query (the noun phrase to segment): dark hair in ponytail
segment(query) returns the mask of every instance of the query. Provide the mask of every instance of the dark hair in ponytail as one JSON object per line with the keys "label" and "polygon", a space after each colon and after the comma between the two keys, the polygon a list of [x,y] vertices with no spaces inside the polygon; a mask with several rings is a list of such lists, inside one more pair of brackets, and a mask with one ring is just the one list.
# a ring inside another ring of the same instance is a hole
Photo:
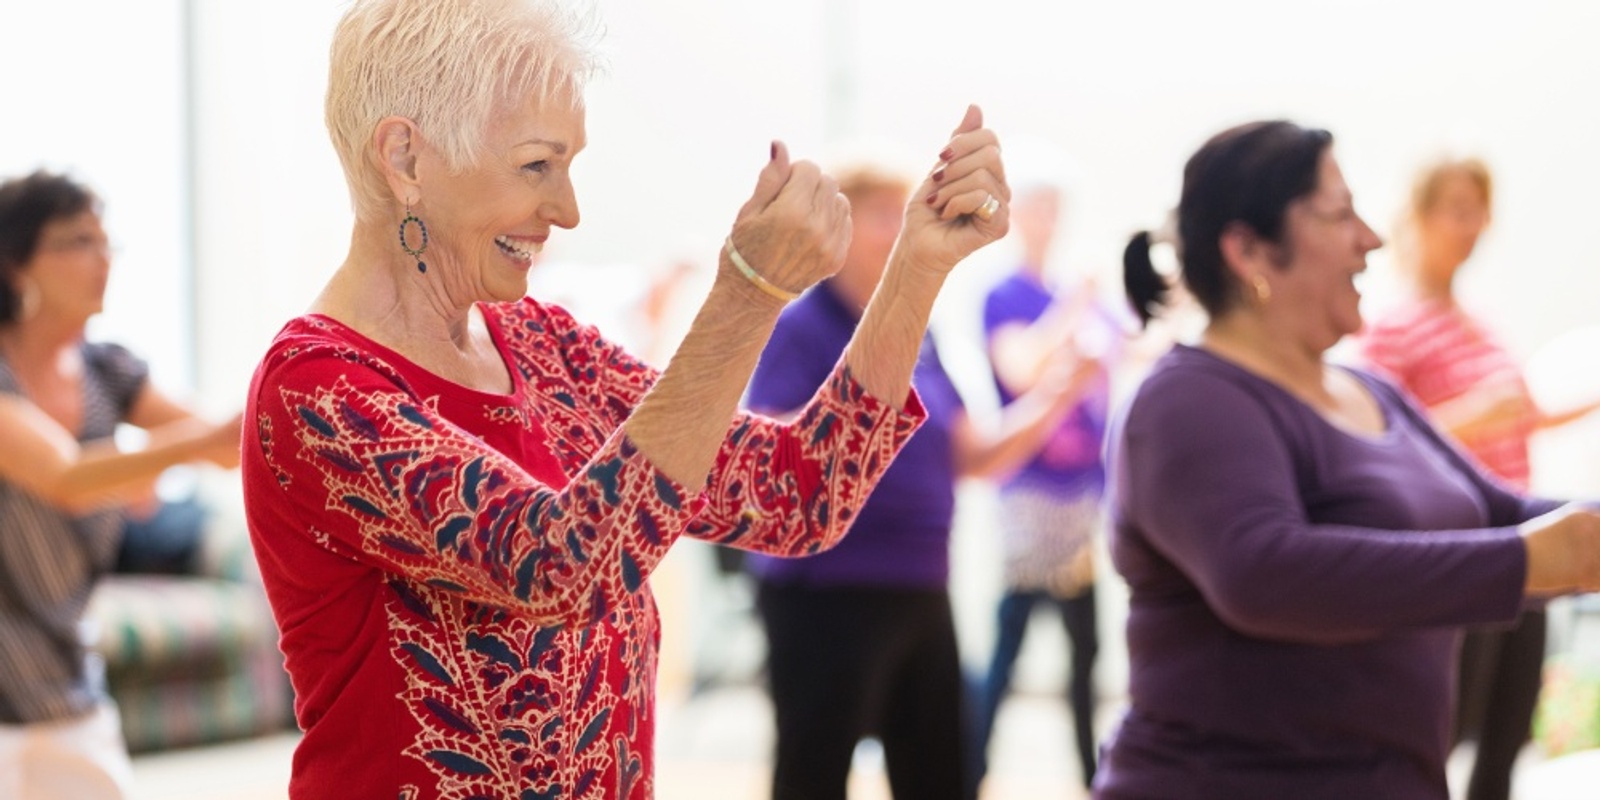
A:
{"label": "dark hair in ponytail", "polygon": [[1124,270],[1123,279],[1125,292],[1142,325],[1147,325],[1155,315],[1159,307],[1165,304],[1170,288],[1166,279],[1155,268],[1150,258],[1151,234],[1146,231],[1141,231],[1133,236],[1125,249],[1123,257]]}
{"label": "dark hair in ponytail", "polygon": [[[1213,136],[1187,161],[1177,217],[1177,246],[1184,284],[1213,318],[1230,309],[1240,296],[1239,282],[1225,263],[1219,246],[1223,232],[1234,223],[1243,224],[1264,240],[1281,244],[1284,231],[1284,218],[1290,203],[1317,190],[1319,159],[1332,146],[1333,136],[1325,130],[1304,128],[1287,121],[1259,121],[1234,127]],[[1151,280],[1161,280],[1148,259],[1149,235],[1135,236],[1124,253],[1125,285],[1134,308],[1146,322],[1166,297],[1165,283],[1154,289]]]}

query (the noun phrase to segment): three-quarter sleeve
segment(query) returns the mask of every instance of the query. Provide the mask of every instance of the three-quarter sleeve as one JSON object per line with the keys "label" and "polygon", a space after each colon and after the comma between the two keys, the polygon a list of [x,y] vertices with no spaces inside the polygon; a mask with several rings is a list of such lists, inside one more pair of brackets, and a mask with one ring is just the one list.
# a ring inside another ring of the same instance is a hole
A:
{"label": "three-quarter sleeve", "polygon": [[141,392],[148,383],[149,373],[148,363],[121,345],[110,343],[91,343],[84,346],[84,356],[90,369],[102,383],[106,394],[117,407],[119,419],[126,419]]}
{"label": "three-quarter sleeve", "polygon": [[347,346],[316,344],[280,350],[259,374],[251,412],[257,443],[275,478],[282,517],[332,551],[479,603],[516,609],[542,624],[587,623],[605,616],[623,593],[635,591],[701,506],[699,492],[677,484],[655,467],[616,429],[566,484],[558,488],[541,481],[474,435],[453,424],[409,390],[403,379],[380,361]]}
{"label": "three-quarter sleeve", "polygon": [[[914,390],[899,410],[870,395],[850,375],[841,359],[827,376],[795,375],[780,383],[792,389],[793,402],[784,402],[782,410],[797,410],[792,420],[781,422],[758,413],[736,413],[701,495],[705,503],[685,533],[691,537],[771,555],[798,556],[824,551],[842,539],[873,486],[927,416]],[[620,426],[653,384],[660,373],[588,327],[559,312],[546,322],[592,393],[584,401],[604,411],[611,423]],[[758,370],[783,369],[791,361],[772,356],[770,348]],[[775,386],[775,381],[752,381],[752,406],[774,398],[754,396],[757,387]]]}
{"label": "three-quarter sleeve", "polygon": [[1286,437],[1265,406],[1245,388],[1212,374],[1188,372],[1176,381],[1170,373],[1145,386],[1127,415],[1121,449],[1111,463],[1119,484],[1118,512],[1137,535],[1199,590],[1209,607],[1228,625],[1250,636],[1303,643],[1332,644],[1372,638],[1394,630],[1507,621],[1521,608],[1526,556],[1522,542],[1511,527],[1446,531],[1392,530],[1311,522],[1297,480],[1304,465],[1296,463]]}
{"label": "three-quarter sleeve", "polygon": [[842,360],[791,422],[781,423],[761,415],[742,413],[736,419],[707,484],[706,505],[687,531],[689,536],[768,555],[799,556],[822,552],[842,540],[873,487],[927,415],[914,391],[908,397],[906,409],[896,409],[870,395],[852,378]]}

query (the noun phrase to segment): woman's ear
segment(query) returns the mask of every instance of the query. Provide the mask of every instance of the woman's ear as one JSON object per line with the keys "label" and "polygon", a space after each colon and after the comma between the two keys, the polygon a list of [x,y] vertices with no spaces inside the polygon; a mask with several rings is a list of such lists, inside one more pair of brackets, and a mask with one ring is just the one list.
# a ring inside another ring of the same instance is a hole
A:
{"label": "woman's ear", "polygon": [[381,119],[374,130],[372,142],[377,166],[394,196],[408,206],[416,202],[420,196],[420,182],[418,176],[417,163],[422,141],[420,131],[412,120],[397,115]]}
{"label": "woman's ear", "polygon": [[1224,267],[1230,271],[1240,285],[1249,286],[1256,276],[1263,272],[1269,244],[1247,225],[1237,221],[1228,224],[1223,230],[1219,240],[1219,247],[1224,263]]}

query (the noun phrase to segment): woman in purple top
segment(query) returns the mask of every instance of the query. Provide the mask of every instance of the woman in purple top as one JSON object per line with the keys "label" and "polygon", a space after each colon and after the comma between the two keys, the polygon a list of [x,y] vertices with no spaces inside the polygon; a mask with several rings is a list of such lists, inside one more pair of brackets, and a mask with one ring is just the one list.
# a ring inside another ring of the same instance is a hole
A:
{"label": "woman in purple top", "polygon": [[1067,688],[1082,784],[1091,785],[1095,769],[1093,672],[1099,645],[1093,563],[1094,542],[1103,527],[1102,502],[1104,479],[1102,452],[1112,389],[1106,366],[1117,362],[1125,332],[1120,320],[1096,296],[1093,280],[1081,279],[1070,286],[1059,286],[1047,275],[1046,264],[1057,231],[1063,193],[1057,180],[1039,175],[1013,185],[1012,232],[1020,240],[1021,258],[1014,271],[994,286],[984,299],[983,322],[991,368],[1001,405],[1008,406],[1044,379],[1052,363],[1066,356],[1079,364],[1071,409],[1037,454],[999,484],[997,520],[1003,558],[1003,590],[997,610],[995,643],[983,684],[975,727],[980,772],[987,771],[987,751],[1000,706],[1007,695],[1033,612],[1041,607],[1055,610],[1070,646]]}
{"label": "woman in purple top", "polygon": [[[1600,514],[1518,496],[1482,474],[1445,442],[1393,387],[1367,374],[1326,364],[1323,353],[1362,324],[1354,279],[1381,240],[1356,213],[1326,133],[1283,122],[1262,122],[1235,127],[1212,138],[1188,161],[1176,223],[1183,280],[1211,318],[1198,347],[1179,346],[1163,357],[1113,422],[1108,455],[1111,557],[1131,588],[1128,634],[1131,708],[1107,745],[1094,788],[1096,798],[1445,798],[1455,652],[1463,625],[1513,620],[1529,597],[1600,588]],[[1125,282],[1134,307],[1146,322],[1165,299],[1168,287],[1149,262],[1149,234],[1139,234],[1126,250]]]}
{"label": "woman in purple top", "polygon": [[[989,474],[1016,466],[1035,452],[1071,406],[1062,380],[1050,381],[1010,406],[997,432],[985,430],[970,419],[932,344],[926,336],[911,380],[928,415],[858,512],[845,539],[829,551],[793,560],[753,555],[746,561],[758,581],[757,605],[768,642],[768,673],[777,726],[772,793],[774,800],[844,800],[854,747],[864,736],[876,736],[883,742],[886,770],[894,797],[912,800],[970,797],[976,782],[967,769],[960,666],[947,588],[956,478],[962,475]],[[751,379],[747,401],[751,410],[783,416],[799,408],[827,376],[888,264],[905,256],[897,243],[905,219],[922,201],[906,178],[873,163],[838,169],[839,191],[850,200],[852,236],[842,269],[784,310]]]}

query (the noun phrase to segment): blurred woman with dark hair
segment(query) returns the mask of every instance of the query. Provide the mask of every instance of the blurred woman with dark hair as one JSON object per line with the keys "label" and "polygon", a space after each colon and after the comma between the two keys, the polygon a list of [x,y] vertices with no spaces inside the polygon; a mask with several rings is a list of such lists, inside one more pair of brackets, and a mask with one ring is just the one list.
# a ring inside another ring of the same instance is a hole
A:
{"label": "blurred woman with dark hair", "polygon": [[[214,424],[201,419],[150,384],[146,364],[120,345],[85,341],[86,322],[101,310],[110,266],[110,250],[101,221],[101,203],[88,189],[63,176],[40,172],[0,183],[0,798],[93,800],[124,797],[131,774],[116,711],[90,669],[82,616],[95,580],[116,559],[126,502],[147,496],[162,471],[177,464],[202,461],[226,467],[238,465],[240,419]],[[119,423],[148,429],[152,435],[143,450],[121,451],[111,438]]]}
{"label": "blurred woman with dark hair", "polygon": [[[1364,372],[1326,364],[1325,351],[1362,326],[1355,279],[1381,240],[1358,214],[1332,150],[1332,135],[1285,122],[1257,122],[1221,132],[1187,162],[1176,224],[1182,279],[1210,317],[1199,345],[1173,347],[1119,413],[1108,440],[1111,557],[1131,588],[1128,627],[1131,708],[1108,745],[1096,780],[1096,797],[1444,798],[1455,654],[1462,626],[1514,620],[1529,597],[1600,588],[1600,514],[1514,494],[1476,470],[1389,384]],[[1150,263],[1147,235],[1141,234],[1126,248],[1126,283],[1134,308],[1147,320],[1161,305],[1167,288]]]}

